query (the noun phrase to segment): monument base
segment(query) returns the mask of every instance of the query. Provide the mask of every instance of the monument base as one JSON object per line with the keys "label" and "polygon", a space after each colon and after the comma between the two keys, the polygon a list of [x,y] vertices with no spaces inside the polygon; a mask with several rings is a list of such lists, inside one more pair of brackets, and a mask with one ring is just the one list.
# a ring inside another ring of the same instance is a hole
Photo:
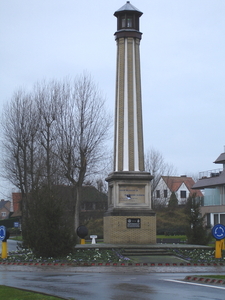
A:
{"label": "monument base", "polygon": [[147,172],[133,172],[126,172],[112,172],[106,179],[109,187],[108,198],[108,203],[109,205],[108,210],[105,214],[104,219],[104,242],[112,244],[156,244],[156,214],[151,208],[151,186],[150,182],[153,177]]}
{"label": "monument base", "polygon": [[156,244],[156,214],[151,210],[134,210],[136,211],[129,210],[117,209],[113,209],[111,212],[109,211],[105,214],[104,219],[104,243],[115,244]]}

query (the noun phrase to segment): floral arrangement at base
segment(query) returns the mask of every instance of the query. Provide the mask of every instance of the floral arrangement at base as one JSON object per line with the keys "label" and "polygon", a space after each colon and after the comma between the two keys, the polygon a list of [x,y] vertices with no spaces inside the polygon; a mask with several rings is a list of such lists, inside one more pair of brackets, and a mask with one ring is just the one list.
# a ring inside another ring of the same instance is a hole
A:
{"label": "floral arrangement at base", "polygon": [[0,258],[0,261],[9,262],[13,262],[20,263],[18,262],[39,263],[76,263],[83,262],[87,263],[98,262],[109,262],[107,263],[124,262],[130,260],[129,258],[125,257],[119,251],[104,249],[100,249],[97,248],[93,249],[78,249],[73,252],[75,253],[70,253],[65,257],[54,258],[52,257],[45,258],[41,257],[36,257],[33,252],[29,249],[23,249],[15,251],[10,252],[7,258],[4,259]]}

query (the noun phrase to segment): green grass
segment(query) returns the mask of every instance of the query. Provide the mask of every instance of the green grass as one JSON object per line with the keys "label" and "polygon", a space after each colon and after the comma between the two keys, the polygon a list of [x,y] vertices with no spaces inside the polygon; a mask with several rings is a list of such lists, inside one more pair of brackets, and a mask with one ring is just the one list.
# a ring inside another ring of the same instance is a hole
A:
{"label": "green grass", "polygon": [[15,236],[9,239],[13,240],[22,241],[22,236],[20,234],[19,236]]}
{"label": "green grass", "polygon": [[173,239],[177,239],[184,240],[185,242],[186,238],[187,240],[186,235],[157,235],[157,238],[162,238],[160,239],[166,238],[166,239],[170,238]]}
{"label": "green grass", "polygon": [[157,235],[157,238],[185,238],[186,240],[186,236],[184,235]]}
{"label": "green grass", "polygon": [[[157,235],[157,238],[164,239],[164,238],[169,239],[167,238],[176,239],[180,239],[182,241],[186,241],[187,238],[186,235]],[[22,236],[17,236],[16,238],[16,236],[10,239],[20,241],[22,241]],[[98,239],[97,237],[97,243],[101,243],[100,244],[104,243],[103,240],[104,239]],[[212,241],[209,245],[209,246],[213,246],[215,245],[214,241],[215,242],[213,238]],[[90,237],[87,242],[86,240],[86,244],[91,244],[91,242]]]}
{"label": "green grass", "polygon": [[[209,275],[205,276],[207,275],[204,275],[200,276],[201,277],[210,278],[220,279],[225,280],[225,275]],[[200,275],[195,275],[198,276],[199,278],[199,276]]]}
{"label": "green grass", "polygon": [[59,300],[59,299],[63,300],[63,298],[56,297],[42,294],[34,292],[22,290],[15,288],[0,285],[0,299],[9,300],[51,300]]}

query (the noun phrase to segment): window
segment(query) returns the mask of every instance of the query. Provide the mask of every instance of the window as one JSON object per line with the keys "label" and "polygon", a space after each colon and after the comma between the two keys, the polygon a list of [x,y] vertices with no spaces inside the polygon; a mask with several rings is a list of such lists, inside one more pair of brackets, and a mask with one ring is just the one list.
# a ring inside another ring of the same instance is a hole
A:
{"label": "window", "polygon": [[82,210],[86,210],[86,206],[85,203],[81,203],[81,208]]}
{"label": "window", "polygon": [[206,216],[206,217],[207,223],[206,221],[207,228],[211,228],[210,214],[211,213],[207,213]]}
{"label": "window", "polygon": [[180,191],[180,198],[186,198],[186,191]]}
{"label": "window", "polygon": [[221,224],[225,225],[225,214],[220,214],[220,224]]}
{"label": "window", "polygon": [[160,190],[156,190],[156,198],[160,198]]}
{"label": "window", "polygon": [[132,19],[133,18],[129,17],[127,19],[127,26],[128,28],[132,27]]}
{"label": "window", "polygon": [[214,225],[218,224],[219,222],[218,214],[214,214]]}
{"label": "window", "polygon": [[123,16],[121,20],[122,29],[123,28],[130,28],[134,25],[133,24],[132,16],[126,16],[128,17],[124,16]]}
{"label": "window", "polygon": [[6,217],[6,212],[2,212],[1,215],[2,213],[2,217]]}
{"label": "window", "polygon": [[164,198],[167,198],[168,196],[167,190],[164,190]]}

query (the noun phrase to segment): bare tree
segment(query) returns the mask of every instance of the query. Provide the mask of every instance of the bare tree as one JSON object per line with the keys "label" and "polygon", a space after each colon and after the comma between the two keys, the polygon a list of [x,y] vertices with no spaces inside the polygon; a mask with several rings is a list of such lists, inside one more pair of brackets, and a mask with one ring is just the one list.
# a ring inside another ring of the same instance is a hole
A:
{"label": "bare tree", "polygon": [[45,186],[49,188],[53,185],[60,184],[69,184],[74,186],[76,191],[76,197],[74,194],[75,218],[74,225],[76,230],[79,224],[79,215],[81,192],[81,188],[85,180],[89,180],[93,176],[101,171],[103,165],[102,161],[108,157],[107,152],[106,142],[111,124],[111,118],[105,108],[105,101],[97,87],[93,82],[90,76],[83,75],[73,81],[71,80],[43,82],[35,85],[31,93],[26,93],[21,90],[17,91],[13,96],[11,101],[5,109],[3,113],[2,121],[3,147],[4,152],[3,165],[5,173],[4,176],[20,189],[23,196],[25,196],[35,189]]}
{"label": "bare tree", "polygon": [[57,98],[52,96],[57,94],[57,84],[53,82],[47,84],[43,82],[42,84],[37,84],[32,93],[26,93],[19,89],[13,96],[10,103],[5,108],[1,121],[3,140],[3,145],[4,156],[3,160],[4,170],[4,177],[10,181],[21,190],[22,196],[28,193],[33,189],[43,185],[48,184],[54,179],[56,184],[55,178],[57,171],[55,165],[57,165],[56,155],[54,155],[56,134],[56,128],[55,121],[58,109]]}
{"label": "bare tree", "polygon": [[109,135],[109,129],[111,125],[111,118],[105,108],[105,102],[97,87],[93,82],[90,76],[84,74],[78,78],[72,83],[68,81],[64,83],[61,95],[65,105],[62,108],[64,112],[58,121],[58,154],[61,160],[64,173],[69,182],[76,187],[75,206],[75,230],[79,225],[79,216],[81,193],[81,188],[85,180],[97,173],[101,170],[102,162],[105,158],[107,149],[105,143]]}
{"label": "bare tree", "polygon": [[5,177],[9,179],[10,181],[21,189],[22,193],[25,193],[29,188],[29,181],[27,169],[27,161],[29,157],[29,153],[30,135],[30,126],[27,125],[30,115],[31,117],[30,110],[31,105],[30,98],[26,95],[22,96],[23,92],[19,91],[14,94],[13,101],[8,105],[2,118],[2,127],[4,134],[3,145],[4,153],[4,157]]}
{"label": "bare tree", "polygon": [[197,182],[199,179],[199,173],[189,173],[187,172],[186,176],[189,177],[190,177],[195,181],[193,182]]}
{"label": "bare tree", "polygon": [[41,161],[42,163],[42,183],[47,185],[49,188],[52,184],[56,184],[62,182],[62,178],[60,170],[60,163],[55,153],[57,151],[56,142],[58,137],[57,128],[58,128],[57,121],[62,110],[61,108],[62,104],[61,94],[60,93],[61,83],[54,80],[47,83],[44,81],[35,85],[34,92],[34,99],[39,119],[38,142],[40,146],[40,150],[42,157]]}
{"label": "bare tree", "polygon": [[146,151],[145,158],[145,167],[146,171],[150,172],[153,177],[153,179],[151,182],[152,203],[154,207],[155,206],[154,191],[160,180],[161,176],[171,176],[175,174],[176,170],[173,165],[166,163],[162,154],[157,150],[153,148],[151,148]]}
{"label": "bare tree", "polygon": [[91,177],[90,185],[91,183],[91,185],[96,187],[97,190],[103,193],[107,194],[108,190],[108,184],[105,179],[107,178],[112,171],[113,169],[113,149],[110,150],[105,157],[106,159],[101,162],[102,168],[102,172],[97,174],[97,175]]}
{"label": "bare tree", "polygon": [[[10,103],[6,106],[1,119],[2,132],[3,136],[2,151],[3,155],[2,160],[4,172],[3,177],[8,179],[12,183],[20,189],[22,196],[22,201],[21,206],[23,213],[23,218],[22,222],[27,219],[29,211],[29,207],[28,194],[39,181],[39,173],[37,170],[38,153],[37,148],[38,147],[36,138],[38,130],[38,118],[37,111],[34,104],[33,99],[31,94],[26,93],[19,89],[13,96]],[[24,225],[24,234],[26,234],[26,230]]]}

